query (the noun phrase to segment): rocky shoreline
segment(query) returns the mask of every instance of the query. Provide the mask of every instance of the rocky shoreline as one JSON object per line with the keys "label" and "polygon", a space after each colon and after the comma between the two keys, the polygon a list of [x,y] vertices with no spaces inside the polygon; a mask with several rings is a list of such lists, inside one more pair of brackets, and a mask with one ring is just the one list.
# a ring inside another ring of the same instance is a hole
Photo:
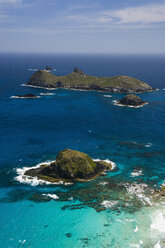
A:
{"label": "rocky shoreline", "polygon": [[77,181],[82,182],[87,182],[93,180],[99,176],[107,171],[113,171],[115,166],[114,166],[113,162],[106,161],[102,160],[94,160],[87,155],[87,154],[77,151],[69,149],[65,149],[58,154],[56,160],[48,163],[43,163],[38,165],[38,166],[30,168],[25,168],[23,173],[22,174],[20,173],[21,177],[22,175],[22,180],[30,180],[34,178],[38,179],[36,180],[41,180],[41,182],[52,183],[73,183]]}

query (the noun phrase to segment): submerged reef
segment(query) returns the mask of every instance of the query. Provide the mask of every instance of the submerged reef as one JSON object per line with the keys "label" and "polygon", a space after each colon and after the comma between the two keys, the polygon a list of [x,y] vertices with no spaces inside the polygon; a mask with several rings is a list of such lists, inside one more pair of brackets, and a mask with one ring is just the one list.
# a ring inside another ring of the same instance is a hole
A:
{"label": "submerged reef", "polygon": [[27,85],[32,86],[50,88],[62,88],[66,89],[89,90],[94,90],[110,92],[118,92],[122,93],[137,92],[141,92],[150,91],[154,90],[151,86],[146,83],[139,80],[138,79],[127,76],[102,77],[91,76],[86,74],[81,70],[76,67],[75,67],[72,73],[69,74],[64,76],[57,76],[53,74],[43,70],[39,70],[32,75],[29,80],[27,84]]}
{"label": "submerged reef", "polygon": [[164,197],[165,197],[165,186],[163,186],[160,191],[160,195]]}
{"label": "submerged reef", "polygon": [[81,152],[69,149],[65,149],[58,154],[56,160],[50,163],[41,164],[39,167],[33,168],[26,171],[24,175],[27,176],[33,177],[37,177],[38,179],[53,183],[54,182],[62,181],[66,182],[83,181],[89,181],[95,178],[101,174],[105,171],[111,171],[113,168],[112,164],[104,161],[95,161],[86,154]]}
{"label": "submerged reef", "polygon": [[162,187],[158,190],[155,190],[154,193],[155,196],[159,198],[162,197],[164,198],[165,196],[165,186],[160,186]]}

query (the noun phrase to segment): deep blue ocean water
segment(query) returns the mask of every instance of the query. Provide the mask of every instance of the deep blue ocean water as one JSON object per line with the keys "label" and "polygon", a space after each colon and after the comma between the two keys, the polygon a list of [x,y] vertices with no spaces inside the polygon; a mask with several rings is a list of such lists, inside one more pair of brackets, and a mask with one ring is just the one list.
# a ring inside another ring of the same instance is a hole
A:
{"label": "deep blue ocean water", "polygon": [[[28,247],[26,248],[101,247],[123,248],[132,247],[165,247],[159,241],[163,242],[165,235],[165,211],[163,202],[151,202],[150,195],[153,188],[158,188],[165,180],[165,90],[165,56],[151,55],[92,55],[0,54],[0,136],[1,140],[0,153],[0,247],[5,248]],[[140,97],[149,104],[137,109],[115,106],[112,101],[122,98],[124,94],[107,94],[102,92],[62,90],[55,90],[51,91],[37,88],[23,87],[33,72],[31,68],[43,69],[47,64],[56,69],[55,74],[62,75],[72,72],[75,65],[88,74],[101,76],[128,75],[142,80],[160,90],[141,94]],[[34,186],[16,181],[17,168],[29,167],[34,166],[42,162],[54,160],[59,151],[66,148],[70,148],[88,153],[92,158],[107,159],[114,161],[120,170],[108,174],[89,183],[71,185],[67,186],[59,185],[40,185]],[[11,98],[12,95],[33,93],[42,97],[36,99],[23,99]],[[57,195],[59,199],[53,199],[49,197],[43,197],[43,194]],[[49,93],[53,95],[40,95],[40,93]],[[102,206],[104,211],[100,211]]]}

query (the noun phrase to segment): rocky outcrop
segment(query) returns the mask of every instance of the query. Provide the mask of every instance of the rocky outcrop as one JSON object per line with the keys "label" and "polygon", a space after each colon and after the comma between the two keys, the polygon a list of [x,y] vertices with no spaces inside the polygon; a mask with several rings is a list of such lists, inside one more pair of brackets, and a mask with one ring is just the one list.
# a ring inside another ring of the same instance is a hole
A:
{"label": "rocky outcrop", "polygon": [[123,93],[138,92],[142,92],[154,90],[153,88],[146,83],[134,78],[126,76],[106,77],[98,77],[86,75],[83,71],[75,67],[73,72],[67,75],[63,76],[56,76],[46,71],[40,70],[34,73],[31,77],[28,82],[28,85],[39,86],[37,87],[56,88],[75,89],[92,90],[96,90],[110,92],[118,92]]}
{"label": "rocky outcrop", "polygon": [[56,167],[59,175],[63,178],[79,178],[83,179],[90,177],[90,175],[93,175],[96,169],[96,165],[92,159],[86,154],[78,151],[75,151],[68,149],[65,150],[60,152],[57,157],[56,160]]}
{"label": "rocky outcrop", "polygon": [[47,65],[45,69],[45,70],[50,71],[54,70],[48,65]]}
{"label": "rocky outcrop", "polygon": [[142,101],[140,97],[132,94],[130,94],[124,97],[124,98],[119,101],[119,104],[127,106],[137,106],[135,107],[139,106],[142,106],[148,102],[146,102]]}
{"label": "rocky outcrop", "polygon": [[104,172],[105,170],[110,171],[112,170],[112,166],[111,163],[108,163],[104,161],[95,161],[86,154],[81,152],[69,149],[65,149],[58,154],[56,160],[50,164],[43,164],[38,168],[28,170],[25,172],[25,176],[36,177],[43,180],[51,182],[55,182],[60,180],[65,181],[71,182],[78,181],[87,181],[95,178]]}
{"label": "rocky outcrop", "polygon": [[85,73],[81,70],[76,67],[75,67],[73,71],[75,73],[79,75],[85,75]]}
{"label": "rocky outcrop", "polygon": [[29,93],[30,94],[21,95],[17,95],[14,97],[21,98],[37,98],[39,97],[33,94]]}
{"label": "rocky outcrop", "polygon": [[57,81],[58,81],[56,76],[46,71],[42,70],[39,70],[33,74],[30,78],[28,82],[28,85],[36,86],[40,87],[51,88],[58,88],[58,84]]}

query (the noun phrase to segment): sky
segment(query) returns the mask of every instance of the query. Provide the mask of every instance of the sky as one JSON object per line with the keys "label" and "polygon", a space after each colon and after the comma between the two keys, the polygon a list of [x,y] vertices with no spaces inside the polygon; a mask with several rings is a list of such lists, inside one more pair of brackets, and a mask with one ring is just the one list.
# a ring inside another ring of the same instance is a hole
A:
{"label": "sky", "polygon": [[125,54],[165,54],[165,1],[159,0],[0,0],[0,52],[32,52],[55,53],[99,53],[110,54],[114,53]]}

